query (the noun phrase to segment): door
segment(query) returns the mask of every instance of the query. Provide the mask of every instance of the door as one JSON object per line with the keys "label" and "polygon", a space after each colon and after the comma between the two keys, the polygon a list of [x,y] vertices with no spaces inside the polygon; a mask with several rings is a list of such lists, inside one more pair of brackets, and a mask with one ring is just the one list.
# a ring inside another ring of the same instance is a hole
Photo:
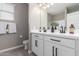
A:
{"label": "door", "polygon": [[74,49],[67,47],[59,45],[56,44],[55,47],[55,56],[75,56],[75,49]]}
{"label": "door", "polygon": [[37,56],[38,52],[38,44],[37,46],[38,40],[37,39],[32,37],[32,46],[31,44],[32,48],[32,52],[36,54]]}
{"label": "door", "polygon": [[44,42],[44,56],[54,56],[54,44],[53,44],[50,42],[46,40]]}

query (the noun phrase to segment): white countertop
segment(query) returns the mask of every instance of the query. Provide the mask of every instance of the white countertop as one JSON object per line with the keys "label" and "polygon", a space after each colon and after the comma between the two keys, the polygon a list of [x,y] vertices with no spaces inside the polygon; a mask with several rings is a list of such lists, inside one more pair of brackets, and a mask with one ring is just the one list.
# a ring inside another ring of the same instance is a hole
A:
{"label": "white countertop", "polygon": [[57,37],[61,37],[71,39],[79,39],[79,34],[78,33],[76,34],[64,33],[57,33],[45,32],[41,32],[35,31],[31,31],[31,33],[33,33],[37,34],[35,33],[39,34],[48,35]]}

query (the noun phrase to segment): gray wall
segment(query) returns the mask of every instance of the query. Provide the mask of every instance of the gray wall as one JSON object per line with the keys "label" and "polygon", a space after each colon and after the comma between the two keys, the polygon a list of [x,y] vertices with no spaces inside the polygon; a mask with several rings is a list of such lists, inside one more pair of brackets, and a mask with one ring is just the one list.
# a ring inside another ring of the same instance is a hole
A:
{"label": "gray wall", "polygon": [[63,20],[65,17],[65,12],[61,12],[63,13],[60,13],[56,15],[53,16],[53,20],[56,20],[54,21],[59,20]]}
{"label": "gray wall", "polygon": [[[15,20],[17,29],[17,33],[15,34],[6,34],[0,35],[0,50],[3,49],[9,48],[19,45],[21,45],[23,40],[29,39],[28,38],[28,5],[27,4],[23,4],[19,3],[21,4],[16,4],[15,9]],[[21,39],[20,40],[19,35],[23,35],[23,39]]]}
{"label": "gray wall", "polygon": [[48,14],[48,19],[47,17],[48,21],[48,26],[50,26],[50,24],[54,21],[61,20],[65,20],[65,12],[61,12],[61,13],[54,15]]}

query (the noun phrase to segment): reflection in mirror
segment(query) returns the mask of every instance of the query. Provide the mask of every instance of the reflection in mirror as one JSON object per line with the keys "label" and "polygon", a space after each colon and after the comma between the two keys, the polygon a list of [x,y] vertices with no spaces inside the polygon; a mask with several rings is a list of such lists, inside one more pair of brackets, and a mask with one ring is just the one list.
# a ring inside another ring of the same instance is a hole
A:
{"label": "reflection in mirror", "polygon": [[48,22],[48,27],[52,26],[50,25],[57,26],[65,26],[65,19],[63,18],[65,18],[64,14],[66,13],[62,12],[61,13],[54,15],[53,15],[49,13],[47,13],[48,17],[47,16]]}
{"label": "reflection in mirror", "polygon": [[[73,25],[77,28],[79,28],[79,19],[78,21],[79,17],[71,15],[73,16],[70,15],[75,13],[74,12],[78,11],[77,14],[78,16],[79,14],[79,4],[77,3],[54,3],[54,5],[53,5],[48,8],[47,9],[47,26],[51,28],[52,25],[56,30],[57,27],[60,31],[60,28],[66,27],[64,28],[69,27],[67,28],[68,30],[71,25],[73,22]],[[68,15],[69,13],[69,17]],[[67,10],[66,11],[66,9],[67,9]]]}
{"label": "reflection in mirror", "polygon": [[[56,12],[57,10],[56,11],[55,7],[51,7],[47,9],[47,26],[48,28],[52,28],[52,26],[54,30],[57,29],[59,32],[60,28],[61,27],[65,27],[66,26],[65,17],[65,7],[62,11]],[[58,8],[57,7],[57,9],[58,9]],[[54,32],[54,31],[53,31],[53,32]]]}

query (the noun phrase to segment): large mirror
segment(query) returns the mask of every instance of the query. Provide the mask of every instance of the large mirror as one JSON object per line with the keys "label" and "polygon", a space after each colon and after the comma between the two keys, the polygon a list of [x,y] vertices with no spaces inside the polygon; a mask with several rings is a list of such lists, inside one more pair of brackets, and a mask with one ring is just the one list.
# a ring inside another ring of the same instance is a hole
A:
{"label": "large mirror", "polygon": [[[50,27],[51,25],[56,26],[63,26],[67,27],[67,23],[68,25],[67,20],[67,14],[72,13],[76,11],[79,11],[79,4],[77,3],[54,3],[54,5],[50,5],[49,9],[48,7],[47,10],[47,27]],[[72,20],[69,21],[72,22]],[[78,23],[78,20],[77,21]]]}
{"label": "large mirror", "polygon": [[47,13],[47,26],[50,27],[51,25],[56,26],[65,26],[65,22],[66,24],[65,19],[65,11],[60,12],[56,13],[58,12],[55,13],[54,11],[49,11],[53,8],[49,8],[48,12]]}
{"label": "large mirror", "polygon": [[65,12],[66,8],[66,6],[69,4],[59,3],[54,3],[54,5],[50,5],[49,9],[48,7],[47,10],[47,27],[56,26],[57,27],[64,26],[65,28],[66,24],[66,10]]}

